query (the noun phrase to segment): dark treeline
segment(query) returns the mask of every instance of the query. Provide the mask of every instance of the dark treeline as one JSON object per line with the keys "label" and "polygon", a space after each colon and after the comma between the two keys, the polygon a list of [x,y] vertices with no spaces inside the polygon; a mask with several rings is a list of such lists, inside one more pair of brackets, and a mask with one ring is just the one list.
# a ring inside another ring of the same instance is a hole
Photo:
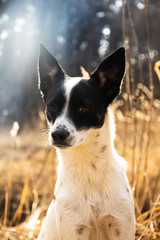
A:
{"label": "dark treeline", "polygon": [[[38,116],[38,112],[42,105],[37,87],[37,63],[39,43],[41,40],[55,55],[68,74],[74,76],[81,75],[79,66],[83,66],[87,71],[91,72],[102,59],[117,48],[123,45],[127,46],[127,39],[124,39],[124,23],[122,20],[125,14],[125,30],[130,41],[131,51],[130,59],[134,69],[135,83],[142,82],[147,86],[149,85],[148,68],[147,38],[146,31],[146,21],[144,11],[145,4],[143,0],[130,0],[123,1],[119,0],[83,0],[79,1],[73,0],[37,0],[33,1],[29,0],[1,0],[0,3],[0,120],[2,124],[10,124],[15,120],[19,122],[21,127],[26,122],[34,123],[34,119]],[[160,45],[159,42],[160,30],[159,26],[160,20],[160,0],[150,1],[147,1],[149,16],[150,38],[151,44],[150,53],[153,66],[155,62],[159,60]],[[158,97],[159,92],[157,75],[154,74],[155,97]],[[140,79],[140,74],[138,68],[138,60],[142,62],[143,79]],[[139,51],[137,56],[137,44],[135,40],[134,30],[137,38]],[[122,4],[124,2],[124,12]]]}

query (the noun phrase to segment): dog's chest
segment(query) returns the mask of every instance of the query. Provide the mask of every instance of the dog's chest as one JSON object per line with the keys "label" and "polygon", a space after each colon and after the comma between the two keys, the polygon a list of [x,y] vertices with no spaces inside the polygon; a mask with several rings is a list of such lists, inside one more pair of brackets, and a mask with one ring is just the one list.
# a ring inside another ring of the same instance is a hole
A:
{"label": "dog's chest", "polygon": [[89,237],[91,230],[96,223],[96,218],[102,215],[107,211],[104,207],[104,200],[100,193],[96,191],[94,193],[90,188],[90,192],[88,192],[84,190],[83,192],[77,188],[77,189],[72,186],[74,185],[66,184],[60,186],[60,189],[57,189],[56,206],[57,220],[59,231],[61,232],[61,236],[65,236],[67,240],[68,239],[77,239],[78,234],[79,235],[83,236],[84,239],[89,239]]}
{"label": "dog's chest", "polygon": [[[56,185],[55,193],[56,197],[57,205],[59,209],[58,212],[61,211],[66,212],[66,216],[71,216],[80,219],[80,221],[85,222],[89,225],[93,218],[99,218],[105,215],[111,214],[114,215],[118,215],[119,209],[121,210],[120,204],[121,205],[125,204],[127,201],[131,201],[131,197],[128,191],[129,187],[125,177],[125,173],[118,177],[117,178],[117,174],[111,173],[109,171],[106,177],[106,170],[102,168],[103,169],[95,169],[95,166],[85,169],[72,170],[70,169],[67,173],[63,171],[59,172],[59,176]],[[94,165],[94,163],[91,164]]]}
{"label": "dog's chest", "polygon": [[[130,195],[127,196],[127,191],[121,187],[120,191],[117,190],[120,185],[116,188],[112,181],[112,189],[109,185],[102,189],[99,184],[99,188],[95,188],[90,181],[91,186],[80,186],[81,184],[77,185],[77,182],[71,182],[65,181],[64,182],[65,178],[59,178],[57,184],[55,193],[56,195],[56,201],[55,199],[58,227],[62,236],[68,236],[64,239],[77,239],[75,235],[83,235],[84,239],[89,239],[88,235],[89,236],[97,234],[97,225],[101,231],[101,234],[106,237],[101,239],[106,239],[107,235],[106,230],[110,224],[115,227],[113,228],[118,230],[119,224],[115,221],[124,219],[124,213],[123,209],[130,208],[132,201]],[[97,239],[93,237],[92,239]],[[103,232],[103,228],[105,229]]]}

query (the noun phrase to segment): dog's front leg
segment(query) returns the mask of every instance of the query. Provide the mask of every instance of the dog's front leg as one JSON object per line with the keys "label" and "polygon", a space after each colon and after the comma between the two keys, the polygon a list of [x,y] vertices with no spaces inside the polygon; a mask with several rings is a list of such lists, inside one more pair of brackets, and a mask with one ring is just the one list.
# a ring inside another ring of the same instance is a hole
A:
{"label": "dog's front leg", "polygon": [[47,212],[46,218],[39,235],[37,239],[38,240],[60,240],[60,238],[58,234],[56,221],[56,217],[55,206],[54,199],[51,203]]}

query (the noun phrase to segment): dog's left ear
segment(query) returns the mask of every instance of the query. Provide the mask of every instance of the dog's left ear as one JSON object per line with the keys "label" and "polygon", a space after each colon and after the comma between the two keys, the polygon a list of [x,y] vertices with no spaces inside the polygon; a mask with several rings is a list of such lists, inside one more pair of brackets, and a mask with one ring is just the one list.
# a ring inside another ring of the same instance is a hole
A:
{"label": "dog's left ear", "polygon": [[108,104],[110,104],[116,97],[119,94],[120,90],[121,83],[124,75],[125,69],[125,50],[122,46],[122,48],[120,48],[103,61],[99,66],[94,72],[90,74],[91,79],[95,80],[93,81],[98,81],[99,86],[102,90],[104,93],[107,103]]}
{"label": "dog's left ear", "polygon": [[56,81],[59,82],[64,79],[65,73],[64,71],[56,59],[45,46],[41,43],[40,44],[40,53],[38,62],[39,82],[39,87],[42,97],[46,100],[48,93],[52,85],[52,83]]}

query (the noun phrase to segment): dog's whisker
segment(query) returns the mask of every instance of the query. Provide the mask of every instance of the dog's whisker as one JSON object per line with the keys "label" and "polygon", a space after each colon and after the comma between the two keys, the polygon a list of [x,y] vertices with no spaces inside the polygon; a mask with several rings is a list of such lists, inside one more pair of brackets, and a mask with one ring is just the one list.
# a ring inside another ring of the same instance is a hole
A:
{"label": "dog's whisker", "polygon": [[45,129],[38,134],[38,135],[42,140],[42,147],[46,149],[48,145],[48,135],[50,130],[51,129],[47,128]]}
{"label": "dog's whisker", "polygon": [[42,138],[46,136],[48,136],[50,129],[48,128],[46,129],[45,129],[38,134],[38,136]]}

